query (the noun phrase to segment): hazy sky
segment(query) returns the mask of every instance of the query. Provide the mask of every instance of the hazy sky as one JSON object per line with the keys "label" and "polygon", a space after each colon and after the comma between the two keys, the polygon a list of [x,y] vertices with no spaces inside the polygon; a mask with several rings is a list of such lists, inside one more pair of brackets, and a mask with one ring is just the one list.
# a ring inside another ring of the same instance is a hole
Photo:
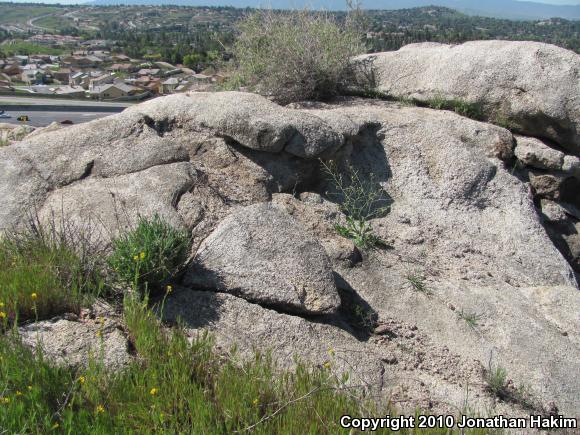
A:
{"label": "hazy sky", "polygon": [[[569,5],[580,5],[580,0],[530,0],[528,1],[533,1],[535,2],[552,4]],[[523,0],[517,0],[520,1],[525,1]]]}
{"label": "hazy sky", "polygon": [[[580,0],[517,0],[520,1],[531,1],[541,3],[555,4],[564,5],[580,5]],[[72,3],[81,3],[85,1],[90,1],[88,0],[10,0],[16,2],[30,2],[53,3],[69,4]],[[372,1],[367,0],[366,2],[363,0],[363,4],[366,3],[372,3]],[[224,0],[224,3],[227,3],[227,0]],[[484,2],[486,0],[480,0]]]}

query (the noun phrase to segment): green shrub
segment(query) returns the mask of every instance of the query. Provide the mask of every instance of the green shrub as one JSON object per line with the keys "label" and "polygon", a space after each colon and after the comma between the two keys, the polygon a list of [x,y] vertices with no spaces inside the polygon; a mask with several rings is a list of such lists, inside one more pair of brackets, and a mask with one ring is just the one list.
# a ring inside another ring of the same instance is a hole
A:
{"label": "green shrub", "polygon": [[191,239],[186,231],[176,230],[155,214],[151,219],[140,217],[136,227],[132,230],[113,241],[113,252],[108,260],[109,265],[124,284],[135,287],[141,294],[150,293],[154,294],[160,291],[171,277],[177,272],[187,259],[191,246]]}
{"label": "green shrub", "polygon": [[80,307],[102,291],[103,287],[101,276],[81,248],[79,233],[66,235],[57,233],[44,227],[34,226],[22,232],[6,234],[0,241],[0,316],[4,322],[25,321],[37,318],[43,319],[67,312],[78,313]]}
{"label": "green shrub", "polygon": [[421,104],[434,109],[441,110],[449,110],[466,117],[477,120],[483,120],[484,118],[483,109],[481,103],[472,103],[459,99],[447,99],[441,96],[435,96],[435,97]]}
{"label": "green shrub", "polygon": [[328,195],[333,196],[337,199],[341,210],[346,215],[346,225],[336,224],[335,228],[338,233],[344,237],[351,239],[359,248],[366,249],[386,246],[385,242],[374,234],[370,221],[375,218],[382,217],[390,208],[385,205],[388,201],[387,195],[375,179],[373,174],[370,174],[368,179],[363,178],[355,168],[349,166],[345,172],[340,172],[334,162],[325,163],[321,162],[323,171],[327,174],[334,187],[335,192],[327,192]]}
{"label": "green shrub", "polygon": [[234,57],[238,67],[236,79],[260,93],[271,96],[281,104],[304,100],[323,100],[338,94],[343,80],[349,72],[351,57],[366,52],[359,32],[352,26],[340,27],[329,14],[306,11],[278,12],[270,10],[261,10],[251,14],[239,24],[239,34],[233,48]]}

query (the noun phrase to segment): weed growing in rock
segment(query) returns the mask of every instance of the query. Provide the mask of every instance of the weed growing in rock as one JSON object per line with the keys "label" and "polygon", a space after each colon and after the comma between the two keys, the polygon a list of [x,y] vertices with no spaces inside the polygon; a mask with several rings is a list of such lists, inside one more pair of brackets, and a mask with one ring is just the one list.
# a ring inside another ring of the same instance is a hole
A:
{"label": "weed growing in rock", "polygon": [[336,224],[335,229],[342,236],[350,239],[361,249],[370,249],[378,247],[386,247],[386,243],[374,233],[370,220],[382,216],[389,211],[389,207],[385,205],[387,201],[386,193],[374,178],[373,174],[370,174],[368,179],[363,178],[355,168],[349,166],[344,173],[339,171],[334,162],[325,163],[321,161],[323,170],[328,176],[336,191],[328,194],[336,197],[342,212],[346,215],[346,225]]}
{"label": "weed growing in rock", "polygon": [[457,313],[459,318],[463,320],[467,323],[467,325],[473,329],[474,329],[478,326],[478,322],[482,319],[483,315],[475,313],[476,312],[464,312],[464,310],[461,310],[461,311]]}
{"label": "weed growing in rock", "polygon": [[497,397],[501,399],[505,399],[507,395],[506,393],[507,381],[507,371],[503,368],[499,366],[492,367],[490,359],[490,363],[486,375],[486,382],[488,391]]}
{"label": "weed growing in rock", "polygon": [[530,393],[528,385],[521,385],[516,388],[512,381],[508,379],[508,375],[506,370],[499,366],[492,367],[491,358],[490,359],[485,379],[488,391],[501,400],[508,402],[518,403],[518,404],[527,409],[541,411],[542,407],[533,397]]}
{"label": "weed growing in rock", "polygon": [[439,110],[450,110],[462,116],[477,120],[483,120],[483,110],[480,103],[472,103],[458,99],[447,99],[441,96],[435,96],[435,97],[424,102],[419,103],[420,105],[424,105],[431,108]]}
{"label": "weed growing in rock", "polygon": [[163,289],[169,279],[176,273],[186,260],[191,247],[191,240],[189,235],[186,231],[176,230],[157,215],[149,219],[140,216],[136,228],[113,241],[113,252],[107,262],[124,284],[135,287],[141,294],[150,293],[157,293]]}
{"label": "weed growing in rock", "polygon": [[410,273],[405,277],[411,286],[413,290],[429,295],[432,293],[428,288],[424,277],[419,274]]}
{"label": "weed growing in rock", "polygon": [[517,131],[518,129],[518,124],[513,121],[509,119],[509,117],[502,112],[500,111],[495,114],[492,118],[491,122],[503,128],[507,129],[511,131]]}

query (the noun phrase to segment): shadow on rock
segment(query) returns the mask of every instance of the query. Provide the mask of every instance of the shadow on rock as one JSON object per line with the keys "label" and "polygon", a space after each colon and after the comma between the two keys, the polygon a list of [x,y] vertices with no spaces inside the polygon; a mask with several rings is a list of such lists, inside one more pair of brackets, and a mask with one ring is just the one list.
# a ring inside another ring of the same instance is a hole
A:
{"label": "shadow on rock", "polygon": [[[378,317],[377,313],[350,285],[340,274],[334,272],[335,281],[341,300],[341,306],[338,314],[340,319],[347,323],[353,329],[349,331],[358,339],[365,342],[371,335],[377,325]],[[334,325],[340,327],[340,322]]]}
{"label": "shadow on rock", "polygon": [[155,303],[155,309],[163,321],[172,324],[179,324],[189,329],[196,329],[210,326],[219,320],[219,313],[221,303],[217,293],[202,291],[198,291],[180,286],[175,288],[174,292],[163,300],[160,300]]}

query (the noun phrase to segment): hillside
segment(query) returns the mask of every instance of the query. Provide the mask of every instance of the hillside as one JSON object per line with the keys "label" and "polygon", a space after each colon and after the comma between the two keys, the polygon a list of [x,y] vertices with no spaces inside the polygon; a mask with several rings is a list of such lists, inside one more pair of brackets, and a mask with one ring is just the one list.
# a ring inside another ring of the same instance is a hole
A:
{"label": "hillside", "polygon": [[[553,5],[537,2],[506,0],[488,0],[484,1],[472,0],[377,0],[365,3],[364,7],[381,10],[393,10],[436,5],[455,9],[470,15],[493,17],[506,19],[527,20],[545,19],[557,17],[576,20],[580,19],[580,5],[573,6],[565,5]],[[191,6],[229,6],[241,8],[251,7],[255,8],[263,6],[263,2],[256,0],[95,0],[90,4],[99,5],[168,5]],[[337,11],[345,9],[345,2],[340,0],[306,1],[272,0],[267,5],[280,9],[289,9],[307,7],[318,8]]]}

